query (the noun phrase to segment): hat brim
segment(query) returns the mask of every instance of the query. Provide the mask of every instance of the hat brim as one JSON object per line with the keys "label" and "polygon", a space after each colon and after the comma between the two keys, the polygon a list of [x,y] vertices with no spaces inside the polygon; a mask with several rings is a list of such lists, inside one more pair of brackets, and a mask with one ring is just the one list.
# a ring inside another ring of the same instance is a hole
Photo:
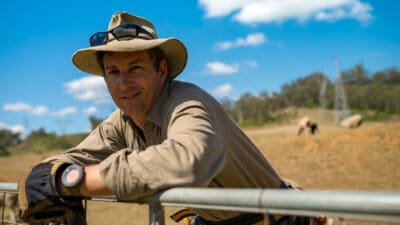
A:
{"label": "hat brim", "polygon": [[171,79],[175,78],[176,76],[180,74],[186,65],[187,61],[187,52],[186,48],[182,42],[175,38],[158,39],[148,40],[138,38],[126,41],[116,41],[110,42],[105,45],[96,46],[84,49],[79,50],[74,53],[72,57],[72,63],[76,66],[81,70],[90,74],[103,76],[103,71],[100,65],[97,60],[97,53],[101,51],[106,52],[132,52],[145,50],[153,48],[158,47],[162,50],[165,55],[167,59],[168,69],[169,70],[168,74]]}

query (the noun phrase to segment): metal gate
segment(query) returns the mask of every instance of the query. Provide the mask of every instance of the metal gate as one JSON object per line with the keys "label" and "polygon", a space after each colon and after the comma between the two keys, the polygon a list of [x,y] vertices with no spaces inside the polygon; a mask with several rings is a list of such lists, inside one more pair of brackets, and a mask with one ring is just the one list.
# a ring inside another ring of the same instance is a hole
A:
{"label": "metal gate", "polygon": [[[131,202],[134,203],[149,204],[149,225],[165,225],[164,212],[164,207],[170,206],[179,207],[209,209],[259,213],[266,215],[273,214],[338,217],[339,218],[387,222],[400,223],[400,191],[395,191],[391,192],[385,191],[324,191],[316,190],[294,191],[279,189],[232,189],[210,188],[173,188],[152,196]],[[11,193],[16,193],[17,189],[17,183],[0,183],[0,192]],[[110,201],[118,202],[116,199],[108,198],[88,198],[85,200]],[[2,222],[4,217],[4,208],[3,206],[2,217]]]}

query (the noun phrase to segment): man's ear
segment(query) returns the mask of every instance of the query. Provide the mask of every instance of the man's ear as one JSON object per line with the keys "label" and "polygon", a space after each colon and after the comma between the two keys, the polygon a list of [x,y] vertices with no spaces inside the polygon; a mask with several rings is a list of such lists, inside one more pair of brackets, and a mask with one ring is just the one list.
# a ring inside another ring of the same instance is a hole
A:
{"label": "man's ear", "polygon": [[165,79],[168,75],[168,65],[165,59],[162,59],[160,63],[159,68],[160,77],[163,77],[164,75]]}

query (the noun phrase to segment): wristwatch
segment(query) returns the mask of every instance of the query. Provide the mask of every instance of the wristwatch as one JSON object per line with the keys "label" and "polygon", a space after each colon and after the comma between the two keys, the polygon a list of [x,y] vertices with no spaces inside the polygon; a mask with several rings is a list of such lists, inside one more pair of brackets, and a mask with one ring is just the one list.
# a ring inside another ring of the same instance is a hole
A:
{"label": "wristwatch", "polygon": [[82,166],[76,165],[69,165],[63,172],[61,178],[61,184],[74,196],[81,196],[80,191],[80,185],[82,182],[85,176],[84,168]]}

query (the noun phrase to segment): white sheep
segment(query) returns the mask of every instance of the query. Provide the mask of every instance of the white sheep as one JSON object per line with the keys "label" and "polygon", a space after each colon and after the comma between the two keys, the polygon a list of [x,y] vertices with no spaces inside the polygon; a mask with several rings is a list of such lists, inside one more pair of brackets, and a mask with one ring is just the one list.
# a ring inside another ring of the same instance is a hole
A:
{"label": "white sheep", "polygon": [[305,129],[310,126],[311,120],[308,118],[310,117],[305,117],[301,118],[298,122],[298,131],[297,135],[300,135],[303,131]]}
{"label": "white sheep", "polygon": [[316,134],[314,133],[317,132],[318,128],[318,124],[315,122],[310,120],[309,117],[304,117],[300,119],[298,123],[298,131],[297,135],[301,135],[302,131],[306,129],[310,129],[310,133],[312,134]]}
{"label": "white sheep", "polygon": [[358,114],[356,114],[342,120],[340,125],[346,128],[356,128],[362,125],[363,119],[362,115]]}

